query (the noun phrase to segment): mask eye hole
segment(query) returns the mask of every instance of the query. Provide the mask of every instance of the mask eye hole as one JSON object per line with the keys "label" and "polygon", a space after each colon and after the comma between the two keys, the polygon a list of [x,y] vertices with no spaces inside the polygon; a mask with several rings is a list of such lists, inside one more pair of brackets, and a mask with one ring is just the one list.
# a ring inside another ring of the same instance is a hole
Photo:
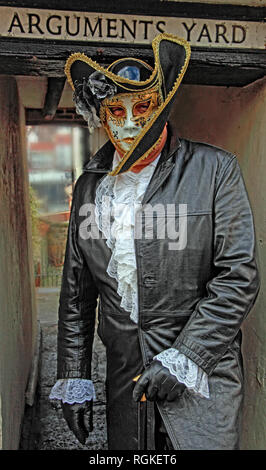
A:
{"label": "mask eye hole", "polygon": [[121,106],[109,106],[109,109],[112,115],[116,117],[122,117],[122,118],[126,116],[126,110]]}
{"label": "mask eye hole", "polygon": [[135,105],[133,111],[133,115],[136,116],[142,115],[142,114],[146,113],[150,106],[151,101],[149,100],[147,101],[140,102],[136,104]]}

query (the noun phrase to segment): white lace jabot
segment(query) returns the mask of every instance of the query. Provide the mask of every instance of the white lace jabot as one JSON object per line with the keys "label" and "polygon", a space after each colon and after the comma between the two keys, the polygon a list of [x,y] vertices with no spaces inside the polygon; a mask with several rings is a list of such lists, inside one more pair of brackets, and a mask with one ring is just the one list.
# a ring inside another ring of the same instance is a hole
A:
{"label": "white lace jabot", "polygon": [[[111,249],[112,253],[107,269],[107,273],[112,277],[116,279],[118,286],[117,292],[121,297],[121,307],[130,313],[130,318],[136,323],[138,323],[138,306],[137,275],[134,240],[135,216],[141,204],[145,191],[154,171],[160,156],[158,157],[138,173],[130,171],[124,173],[116,176],[107,175],[101,182],[96,191],[95,206],[95,219],[99,229],[103,234],[106,239],[107,246]],[[120,159],[118,154],[115,151],[113,163],[113,168],[117,165]],[[113,222],[110,230],[108,222],[113,214]]]}

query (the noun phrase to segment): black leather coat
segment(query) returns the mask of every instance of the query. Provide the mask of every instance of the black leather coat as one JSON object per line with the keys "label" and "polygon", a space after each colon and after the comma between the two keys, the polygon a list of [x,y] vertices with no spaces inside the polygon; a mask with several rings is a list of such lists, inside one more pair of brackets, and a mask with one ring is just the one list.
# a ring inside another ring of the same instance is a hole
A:
{"label": "black leather coat", "polygon": [[[86,212],[79,213],[82,204],[94,203],[96,187],[101,179],[111,168],[114,148],[109,141],[86,166],[75,187],[68,236],[59,311],[58,354],[58,378],[77,377],[90,378],[96,303],[99,295],[98,333],[107,349],[107,417],[109,449],[138,449],[138,404],[132,401],[133,378],[142,372],[154,355],[167,348],[174,347],[185,354],[208,374],[210,399],[203,398],[188,390],[175,402],[156,402],[173,445],[174,449],[234,449],[238,447],[239,423],[243,392],[243,376],[241,350],[241,325],[254,303],[259,287],[258,274],[254,257],[255,243],[252,213],[236,157],[229,153],[209,145],[182,140],[170,134],[152,178],[144,195],[143,204],[175,204],[177,208],[174,218],[178,230],[178,204],[187,204],[187,244],[183,250],[169,250],[169,239],[144,237],[135,240],[136,259],[138,270],[139,324],[134,324],[120,305],[116,281],[105,273],[111,253],[104,239],[84,239],[79,229],[84,221]],[[153,403],[147,402],[147,427],[149,448],[153,449],[154,415]]]}

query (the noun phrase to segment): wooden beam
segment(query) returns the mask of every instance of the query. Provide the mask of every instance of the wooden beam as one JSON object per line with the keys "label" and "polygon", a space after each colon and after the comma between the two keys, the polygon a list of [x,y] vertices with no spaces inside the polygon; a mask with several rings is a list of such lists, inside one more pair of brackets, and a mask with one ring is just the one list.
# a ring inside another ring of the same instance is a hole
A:
{"label": "wooden beam", "polygon": [[[0,39],[0,74],[39,76],[59,78],[64,78],[64,64],[69,55],[74,52],[83,52],[105,66],[120,57],[137,57],[144,60],[153,65],[153,53],[150,47],[135,47],[131,45],[127,47],[118,45],[113,46],[100,44],[67,44],[46,42],[26,41]],[[192,48],[192,54],[189,66],[184,78],[184,83],[193,84],[232,86],[243,86],[263,77],[266,73],[266,63],[264,51],[242,51],[231,49],[229,51],[217,49],[207,49]]]}
{"label": "wooden beam", "polygon": [[57,124],[71,125],[88,128],[87,122],[79,115],[75,114],[74,104],[72,108],[62,108],[58,109],[54,115],[53,120],[44,120],[43,113],[41,109],[26,109],[26,124],[29,125],[52,124]]}
{"label": "wooden beam", "polygon": [[62,94],[65,82],[65,77],[57,78],[49,77],[48,80],[47,92],[46,94],[45,101],[42,114],[43,114],[43,118],[46,120],[52,120],[55,114]]}

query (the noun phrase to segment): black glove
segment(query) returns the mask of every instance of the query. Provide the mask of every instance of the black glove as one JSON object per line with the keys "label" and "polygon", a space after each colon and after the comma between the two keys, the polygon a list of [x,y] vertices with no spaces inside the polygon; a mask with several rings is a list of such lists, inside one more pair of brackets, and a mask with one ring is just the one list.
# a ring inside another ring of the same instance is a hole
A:
{"label": "black glove", "polygon": [[80,443],[84,445],[89,434],[93,429],[93,400],[87,401],[81,404],[77,403],[72,404],[64,403],[62,401],[62,407],[63,415],[70,429],[74,434]]}
{"label": "black glove", "polygon": [[133,392],[133,398],[135,401],[139,401],[144,393],[145,393],[147,400],[153,401],[157,399],[161,400],[165,399],[168,401],[173,401],[177,398],[181,396],[186,387],[176,379],[176,377],[171,374],[168,369],[161,364],[158,360],[154,360],[145,370],[140,377],[135,386]]}

